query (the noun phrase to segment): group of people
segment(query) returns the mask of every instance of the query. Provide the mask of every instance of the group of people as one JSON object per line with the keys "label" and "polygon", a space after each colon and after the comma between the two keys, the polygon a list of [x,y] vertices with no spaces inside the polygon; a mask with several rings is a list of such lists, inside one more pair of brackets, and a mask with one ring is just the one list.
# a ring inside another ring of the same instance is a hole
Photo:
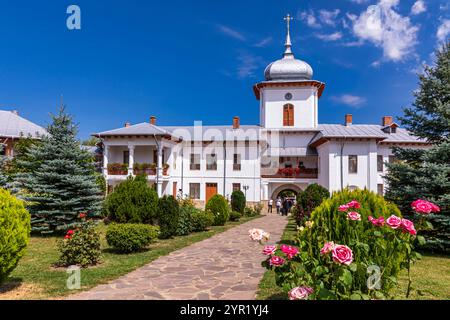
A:
{"label": "group of people", "polygon": [[[287,216],[291,208],[297,203],[294,202],[296,202],[295,198],[284,198],[278,197],[275,201],[275,205],[277,214],[279,214],[283,216]],[[270,199],[268,203],[268,212],[271,213],[273,212],[273,208],[274,200]]]}

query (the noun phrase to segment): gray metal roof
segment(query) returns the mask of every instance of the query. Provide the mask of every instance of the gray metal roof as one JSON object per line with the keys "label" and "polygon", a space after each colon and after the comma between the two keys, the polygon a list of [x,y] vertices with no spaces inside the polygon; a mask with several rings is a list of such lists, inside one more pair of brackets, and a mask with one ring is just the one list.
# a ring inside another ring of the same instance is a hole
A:
{"label": "gray metal roof", "polygon": [[322,138],[368,138],[379,139],[385,142],[422,143],[426,143],[426,141],[413,135],[403,128],[397,128],[395,133],[385,133],[383,130],[384,127],[379,125],[347,125],[349,126],[338,124],[320,124],[318,127],[320,131],[311,141],[310,145]]}
{"label": "gray metal roof", "polygon": [[139,123],[141,124],[132,125],[128,127],[124,127],[112,130],[96,133],[95,132],[94,136],[117,136],[140,135],[171,135],[171,133],[163,128],[149,123]]}
{"label": "gray metal roof", "polygon": [[16,113],[12,111],[0,110],[0,137],[7,137],[16,138],[25,137],[38,138],[43,135],[47,135],[47,131],[42,127],[20,116]]}

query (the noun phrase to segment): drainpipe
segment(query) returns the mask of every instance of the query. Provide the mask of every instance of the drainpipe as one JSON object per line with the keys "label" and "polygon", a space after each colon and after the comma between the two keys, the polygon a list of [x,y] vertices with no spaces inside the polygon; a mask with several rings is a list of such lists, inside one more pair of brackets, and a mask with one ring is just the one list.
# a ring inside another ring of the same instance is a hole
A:
{"label": "drainpipe", "polygon": [[224,157],[223,155],[224,160],[224,164],[223,181],[223,196],[226,197],[226,160],[227,156],[226,149],[226,141],[224,141],[223,144],[223,149]]}
{"label": "drainpipe", "polygon": [[341,143],[340,161],[340,175],[341,191],[342,191],[344,187],[343,186],[343,152],[345,144],[346,137],[344,135],[343,140]]}

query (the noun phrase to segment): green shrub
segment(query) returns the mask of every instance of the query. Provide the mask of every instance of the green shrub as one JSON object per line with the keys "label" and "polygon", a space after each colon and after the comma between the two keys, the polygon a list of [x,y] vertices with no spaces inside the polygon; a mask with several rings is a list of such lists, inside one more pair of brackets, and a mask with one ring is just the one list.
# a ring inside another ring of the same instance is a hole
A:
{"label": "green shrub", "polygon": [[142,224],[119,224],[113,223],[108,226],[106,234],[106,238],[108,245],[121,252],[126,253],[135,252],[145,248],[146,247],[157,239],[159,234],[159,227],[155,226],[148,225]]}
{"label": "green shrub", "polygon": [[95,224],[91,223],[85,223],[83,226],[76,230],[69,230],[64,239],[58,242],[58,250],[60,254],[58,265],[63,266],[78,265],[82,267],[92,266],[99,262],[101,253],[100,246],[100,236],[95,227]]}
{"label": "green shrub", "polygon": [[160,198],[158,202],[158,224],[160,227],[161,232],[159,237],[163,239],[169,238],[175,235],[177,231],[179,219],[179,205],[173,196],[165,196]]}
{"label": "green shrub", "polygon": [[243,192],[239,190],[235,191],[234,190],[231,196],[231,207],[233,211],[238,212],[242,214],[244,213],[244,211],[246,204],[246,198]]}
{"label": "green shrub", "polygon": [[206,231],[209,227],[213,225],[214,222],[214,218],[213,213],[194,208],[191,213],[192,231],[197,232]]}
{"label": "green shrub", "polygon": [[298,194],[297,199],[297,204],[293,211],[294,216],[298,226],[300,226],[304,220],[309,218],[313,210],[322,203],[323,200],[329,198],[330,194],[328,190],[318,184],[310,184],[305,190]]}
{"label": "green shrub", "polygon": [[205,207],[205,210],[210,212],[212,213],[214,217],[214,221],[213,225],[218,226],[223,226],[228,221],[229,217],[229,209],[227,201],[222,195],[216,194],[209,199]]}
{"label": "green shrub", "polygon": [[28,243],[30,235],[30,215],[24,206],[23,202],[14,197],[7,191],[0,188],[0,283],[2,283],[6,278],[15,268],[25,252],[25,249]]}
{"label": "green shrub", "polygon": [[240,212],[232,211],[231,210],[229,220],[232,221],[239,221],[242,216]]}
{"label": "green shrub", "polygon": [[259,203],[258,204],[253,206],[249,206],[245,207],[244,212],[244,216],[251,217],[257,216],[261,214],[263,207],[263,205]]}
{"label": "green shrub", "polygon": [[109,220],[121,223],[153,223],[156,217],[157,210],[158,196],[155,190],[149,187],[145,177],[139,176],[134,178],[130,177],[125,181],[116,186],[113,192],[107,196],[104,205],[104,211],[108,217]]}
{"label": "green shrub", "polygon": [[176,235],[180,236],[187,235],[193,231],[193,225],[191,215],[193,211],[195,208],[191,206],[185,205],[184,206],[180,206],[179,211],[178,225],[177,226]]}
{"label": "green shrub", "polygon": [[[405,268],[409,269],[410,263],[419,257],[413,250],[412,244],[415,237],[404,231],[402,227],[395,229],[383,224],[379,226],[369,221],[369,216],[386,219],[392,215],[401,218],[401,214],[396,206],[385,201],[383,197],[366,190],[359,190],[353,191],[345,190],[333,194],[332,199],[327,199],[313,211],[309,220],[301,227],[297,238],[298,252],[290,259],[287,255],[281,267],[271,267],[267,260],[262,265],[275,270],[277,284],[287,292],[297,286],[308,286],[314,290],[313,299],[382,299],[389,296],[389,292],[395,285],[400,271]],[[347,264],[332,259],[332,253],[320,252],[327,242],[347,246],[352,252],[353,258],[348,260]],[[368,287],[369,276],[377,273],[380,277],[380,287]],[[354,200],[360,204],[360,208],[354,207],[338,210],[340,206]],[[352,220],[348,218],[348,212],[357,212],[360,216],[360,220]],[[280,248],[284,253],[289,252],[286,248]]]}

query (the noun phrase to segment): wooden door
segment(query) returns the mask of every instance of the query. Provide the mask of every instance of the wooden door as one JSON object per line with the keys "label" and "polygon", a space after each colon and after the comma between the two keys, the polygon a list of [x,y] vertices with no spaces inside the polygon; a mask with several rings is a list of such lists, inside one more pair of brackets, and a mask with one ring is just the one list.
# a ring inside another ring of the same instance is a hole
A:
{"label": "wooden door", "polygon": [[206,196],[205,200],[207,203],[209,199],[216,194],[217,194],[217,183],[206,183]]}
{"label": "wooden door", "polygon": [[177,182],[173,182],[173,197],[176,198],[177,198]]}

